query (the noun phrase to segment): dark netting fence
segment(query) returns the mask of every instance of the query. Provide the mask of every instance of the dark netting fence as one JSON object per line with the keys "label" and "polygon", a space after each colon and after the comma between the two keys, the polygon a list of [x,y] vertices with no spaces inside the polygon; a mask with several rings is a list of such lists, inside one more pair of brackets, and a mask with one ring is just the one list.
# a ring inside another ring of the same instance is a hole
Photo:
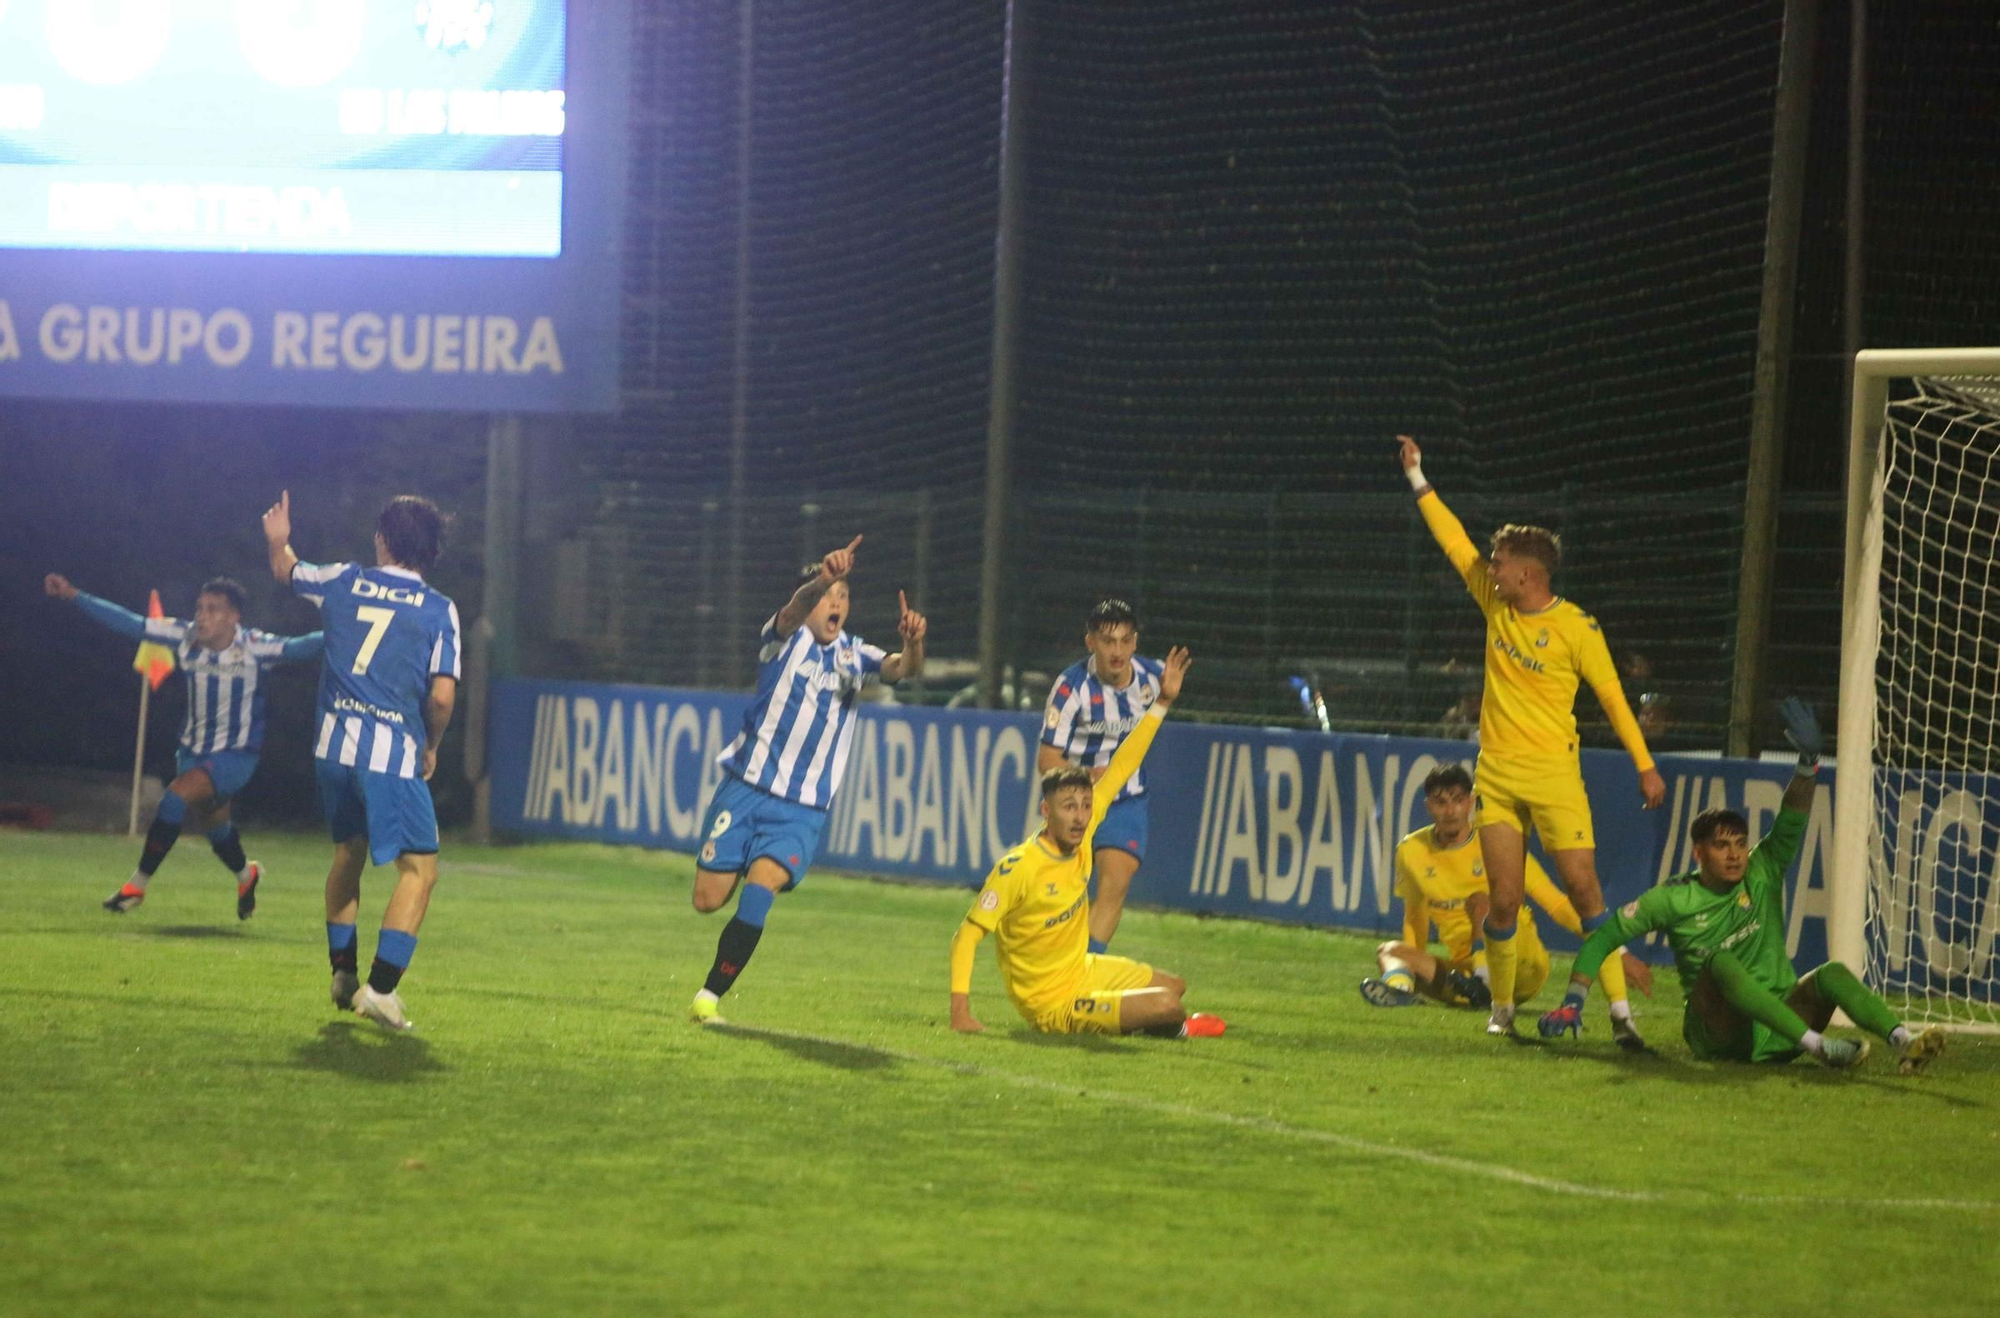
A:
{"label": "dark netting fence", "polygon": [[[1566,536],[1564,590],[1599,614],[1663,745],[1719,745],[1735,638],[1735,593],[1781,5],[1730,0],[1520,5],[1476,2],[1325,5],[1040,0],[1023,6],[1024,189],[1013,501],[1001,606],[1012,696],[1038,703],[1046,676],[1077,657],[1083,611],[1102,593],[1133,599],[1153,649],[1184,641],[1203,655],[1197,713],[1259,722],[1303,718],[1289,678],[1316,680],[1340,726],[1411,730],[1439,726],[1477,678],[1480,623],[1414,517],[1390,456],[1398,430],[1421,436],[1429,472],[1478,538],[1502,520],[1541,520]],[[627,408],[616,421],[580,421],[544,485],[549,550],[534,566],[549,613],[536,668],[623,680],[742,685],[755,630],[786,593],[796,563],[865,533],[855,630],[887,638],[901,586],[933,617],[930,701],[964,696],[976,661],[1005,6],[757,0],[751,11],[748,150],[739,136],[743,13],[736,5],[650,7],[640,22],[628,279]],[[1917,169],[1965,206],[1981,202],[1978,175],[1894,159],[1903,144],[1973,121],[1921,72],[1967,59],[1878,18],[1882,178]],[[1902,182],[1871,237],[1871,258],[1923,305],[1890,318],[1961,341],[1981,295],[1953,272],[1991,253],[1926,254],[1923,189]],[[1840,114],[1837,67],[1821,72],[1810,196],[1827,196],[1826,116]],[[1782,609],[1826,546],[1785,542],[1776,643],[1793,635]],[[1809,214],[1801,304],[1827,285],[1825,207]],[[1775,668],[1831,684],[1831,646],[1818,642]],[[1788,474],[1822,441],[1793,435]]]}

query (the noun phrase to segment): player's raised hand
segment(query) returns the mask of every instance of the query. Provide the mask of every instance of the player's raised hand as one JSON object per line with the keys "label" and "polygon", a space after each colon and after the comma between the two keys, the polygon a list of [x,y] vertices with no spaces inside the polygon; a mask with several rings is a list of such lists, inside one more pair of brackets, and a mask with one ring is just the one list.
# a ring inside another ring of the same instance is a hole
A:
{"label": "player's raised hand", "polygon": [[1640,787],[1643,803],[1642,809],[1650,810],[1659,808],[1664,802],[1666,794],[1664,779],[1656,769],[1649,768],[1640,774]]}
{"label": "player's raised hand", "polygon": [[921,644],[927,633],[927,620],[924,615],[911,609],[908,604],[905,591],[899,590],[899,616],[898,631],[906,644]]}
{"label": "player's raised hand", "polygon": [[1788,696],[1780,704],[1780,713],[1785,725],[1785,739],[1804,759],[1817,760],[1824,750],[1824,735],[1811,706],[1795,696]]}
{"label": "player's raised hand", "polygon": [[1397,435],[1399,450],[1399,467],[1406,471],[1419,465],[1421,460],[1421,450],[1414,438],[1408,435]]}
{"label": "player's raised hand", "polygon": [[1171,704],[1180,694],[1184,678],[1192,662],[1190,652],[1184,647],[1173,647],[1165,658],[1162,676],[1159,702],[1164,705]]}
{"label": "player's raised hand", "polygon": [[291,536],[291,527],[289,507],[289,489],[281,492],[280,500],[269,508],[262,516],[263,529],[268,544],[273,547],[280,547],[288,543]]}
{"label": "player's raised hand", "polygon": [[51,597],[65,601],[74,599],[79,592],[65,577],[59,574],[51,573],[44,577],[44,592]]}
{"label": "player's raised hand", "polygon": [[823,558],[821,566],[821,575],[830,581],[838,580],[846,576],[852,569],[856,550],[864,538],[858,534],[844,549],[832,551]]}

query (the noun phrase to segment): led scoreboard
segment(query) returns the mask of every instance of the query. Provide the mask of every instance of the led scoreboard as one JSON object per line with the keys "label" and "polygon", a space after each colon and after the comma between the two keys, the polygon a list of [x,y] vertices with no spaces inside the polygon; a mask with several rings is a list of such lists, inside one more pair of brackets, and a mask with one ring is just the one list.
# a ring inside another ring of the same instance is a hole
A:
{"label": "led scoreboard", "polygon": [[630,26],[627,0],[0,0],[0,393],[100,398],[216,399],[496,410],[602,410],[616,405],[616,332]]}

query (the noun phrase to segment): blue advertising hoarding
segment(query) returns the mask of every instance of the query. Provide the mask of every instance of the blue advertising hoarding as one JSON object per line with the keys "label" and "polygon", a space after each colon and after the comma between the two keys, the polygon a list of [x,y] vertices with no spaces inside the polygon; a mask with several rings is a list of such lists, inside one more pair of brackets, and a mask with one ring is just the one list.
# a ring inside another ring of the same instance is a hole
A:
{"label": "blue advertising hoarding", "polygon": [[[1148,854],[1130,900],[1154,906],[1383,933],[1397,928],[1391,860],[1397,839],[1425,822],[1421,780],[1439,761],[1468,758],[1473,748],[1460,742],[1169,722],[1147,763],[1151,821]],[[716,758],[739,725],[748,697],[691,691],[504,679],[495,685],[489,731],[493,821],[499,831],[697,851],[702,811],[717,779]],[[832,869],[974,886],[998,857],[1036,827],[1031,790],[1039,723],[1030,715],[864,705],[846,779],[830,811],[817,864]],[[1724,804],[1744,811],[1755,835],[1767,829],[1791,775],[1787,764],[1663,756],[1668,801],[1658,812],[1640,810],[1636,776],[1623,753],[1592,750],[1582,757],[1598,835],[1598,864],[1610,903],[1629,901],[1660,880],[1693,867],[1687,825],[1703,809]],[[1790,888],[1788,945],[1805,963],[1825,959],[1833,833],[1831,772],[1823,772]],[[1575,946],[1561,930],[1550,931],[1555,947]]]}
{"label": "blue advertising hoarding", "polygon": [[418,5],[390,0],[314,0],[294,5],[65,4],[58,0],[15,0],[0,6],[0,396],[279,403],[485,411],[604,411],[617,407],[617,345],[631,15],[629,0],[523,0],[497,5]]}

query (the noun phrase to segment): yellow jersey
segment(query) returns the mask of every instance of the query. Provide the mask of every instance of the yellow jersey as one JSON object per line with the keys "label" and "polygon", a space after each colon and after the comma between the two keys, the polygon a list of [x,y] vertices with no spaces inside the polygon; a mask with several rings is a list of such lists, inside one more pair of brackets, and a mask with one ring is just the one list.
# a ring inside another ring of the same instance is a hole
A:
{"label": "yellow jersey", "polygon": [[[1432,826],[1412,832],[1400,841],[1395,852],[1396,891],[1403,904],[1403,942],[1419,949],[1428,945],[1430,926],[1433,922],[1452,962],[1467,962],[1473,957],[1474,929],[1465,909],[1467,897],[1489,892],[1483,858],[1476,831],[1454,847],[1439,846]],[[1582,924],[1572,904],[1531,853],[1526,858],[1526,890],[1528,897],[1572,933],[1582,936]],[[1539,943],[1531,912],[1524,906],[1520,913],[1520,930]]]}
{"label": "yellow jersey", "polygon": [[1040,832],[1001,857],[988,876],[965,919],[996,936],[997,961],[1009,998],[1024,1015],[1070,996],[1084,976],[1088,949],[1088,884],[1091,877],[1094,835],[1122,787],[1138,767],[1164,720],[1164,708],[1154,705],[1127,736],[1092,789],[1092,811],[1082,843],[1068,856],[1057,851]]}
{"label": "yellow jersey", "polygon": [[1575,759],[1579,747],[1574,707],[1579,681],[1589,683],[1639,771],[1650,769],[1654,763],[1624,694],[1598,621],[1575,604],[1559,597],[1541,610],[1526,614],[1498,600],[1488,561],[1468,537],[1462,525],[1432,489],[1421,496],[1417,504],[1429,528],[1486,617],[1484,689],[1480,727],[1480,754],[1498,759]]}

